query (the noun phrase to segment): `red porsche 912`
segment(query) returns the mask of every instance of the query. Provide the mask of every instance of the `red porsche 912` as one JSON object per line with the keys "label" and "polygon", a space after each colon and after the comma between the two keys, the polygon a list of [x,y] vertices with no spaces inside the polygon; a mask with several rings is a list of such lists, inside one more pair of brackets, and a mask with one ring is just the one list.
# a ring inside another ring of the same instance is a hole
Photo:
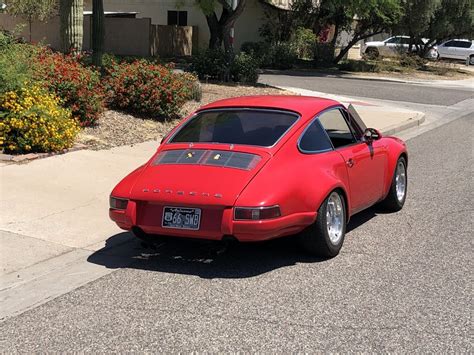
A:
{"label": "red porsche 912", "polygon": [[404,207],[407,191],[407,150],[404,141],[394,137],[383,137],[377,129],[366,128],[355,112],[336,101],[321,98],[298,96],[255,96],[226,99],[201,107],[171,131],[148,162],[125,177],[113,190],[110,197],[110,217],[120,228],[132,231],[137,237],[150,241],[155,235],[222,240],[230,238],[243,242],[254,242],[296,234],[308,252],[326,257],[336,256],[343,245],[347,222],[352,215],[379,202],[388,210],[397,211]]}

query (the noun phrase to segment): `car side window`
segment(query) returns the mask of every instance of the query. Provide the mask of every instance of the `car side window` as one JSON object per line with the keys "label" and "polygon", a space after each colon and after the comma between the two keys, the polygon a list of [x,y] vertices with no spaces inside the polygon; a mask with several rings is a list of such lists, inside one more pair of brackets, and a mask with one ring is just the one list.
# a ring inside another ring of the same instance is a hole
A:
{"label": "car side window", "polygon": [[356,121],[351,115],[349,112],[343,110],[342,112],[346,120],[353,135],[358,141],[363,139],[362,138],[364,133]]}
{"label": "car side window", "polygon": [[387,43],[397,44],[400,43],[400,38],[398,37],[394,37],[392,38],[388,40],[387,39]]}
{"label": "car side window", "polygon": [[451,47],[455,46],[455,41],[449,41],[445,43],[444,46],[445,47]]}
{"label": "car side window", "polygon": [[334,148],[337,148],[355,143],[356,141],[351,128],[349,126],[340,109],[333,109],[322,113],[319,117],[319,121],[329,137]]}
{"label": "car side window", "polygon": [[408,38],[402,37],[400,41],[401,44],[408,44],[406,45],[410,44],[410,38]]}
{"label": "car side window", "polygon": [[463,41],[458,41],[457,46],[457,47],[464,48],[470,48],[472,43],[473,42]]}
{"label": "car side window", "polygon": [[301,151],[314,153],[326,151],[332,149],[331,143],[327,135],[318,120],[314,120],[306,129],[301,137],[299,143],[299,147]]}

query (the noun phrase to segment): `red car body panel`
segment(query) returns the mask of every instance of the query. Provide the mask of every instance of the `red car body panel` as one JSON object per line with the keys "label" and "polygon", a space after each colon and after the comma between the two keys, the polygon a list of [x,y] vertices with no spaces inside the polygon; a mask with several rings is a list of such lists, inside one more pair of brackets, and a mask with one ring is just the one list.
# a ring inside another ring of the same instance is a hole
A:
{"label": "red car body panel", "polygon": [[[206,143],[193,143],[191,149],[218,150],[257,154],[261,158],[251,170],[201,165],[154,165],[157,155],[167,150],[190,149],[190,143],[168,143],[174,133],[194,115],[187,117],[165,138],[155,154],[148,162],[124,178],[112,191],[111,196],[129,200],[126,210],[109,209],[110,218],[120,227],[126,230],[138,227],[146,233],[161,235],[219,240],[226,236],[232,236],[241,241],[260,241],[297,233],[315,222],[318,208],[332,190],[340,189],[345,197],[348,217],[380,201],[388,194],[398,158],[407,154],[405,143],[394,137],[384,137],[369,144],[361,142],[322,153],[308,154],[301,152],[298,147],[298,141],[306,128],[319,113],[333,107],[344,107],[336,101],[311,97],[293,96],[256,96],[222,100],[202,107],[197,111],[231,108],[261,108],[291,111],[298,114],[299,118],[274,146],[268,147]],[[202,212],[199,230],[164,228],[161,222],[164,206],[200,208]],[[261,220],[234,220],[234,206],[249,207],[280,206],[281,217]]]}

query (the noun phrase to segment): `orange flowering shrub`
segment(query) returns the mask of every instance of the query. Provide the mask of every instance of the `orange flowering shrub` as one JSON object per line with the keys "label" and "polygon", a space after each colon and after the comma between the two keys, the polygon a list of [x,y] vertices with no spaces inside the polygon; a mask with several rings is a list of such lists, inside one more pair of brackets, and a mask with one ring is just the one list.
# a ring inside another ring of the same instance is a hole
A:
{"label": "orange flowering shrub", "polygon": [[104,110],[105,97],[101,81],[100,73],[92,67],[87,67],[82,65],[78,56],[69,55],[65,55],[61,53],[55,53],[43,47],[36,59],[36,64],[37,68],[35,78],[37,80],[43,82],[47,89],[61,98],[65,106],[71,109],[72,115],[80,122],[81,126],[90,126],[95,124],[101,114]]}
{"label": "orange flowering shrub", "polygon": [[144,60],[138,60],[131,63],[112,63],[107,70],[107,76],[105,80],[105,87],[107,92],[108,102],[110,106],[135,113],[154,116],[158,118],[167,118],[176,116],[184,103],[191,98],[194,84],[196,77],[190,74],[183,74],[174,72],[172,67],[151,63]]}

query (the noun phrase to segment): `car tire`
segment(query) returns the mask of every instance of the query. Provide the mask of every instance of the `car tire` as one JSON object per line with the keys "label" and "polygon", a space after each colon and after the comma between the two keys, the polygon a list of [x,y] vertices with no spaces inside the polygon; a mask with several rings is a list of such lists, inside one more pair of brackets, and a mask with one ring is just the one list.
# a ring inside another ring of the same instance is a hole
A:
{"label": "car tire", "polygon": [[326,258],[331,258],[337,256],[343,244],[346,230],[346,212],[344,196],[337,190],[331,192],[318,209],[317,218],[315,222],[300,234],[300,243],[305,251],[311,254]]}
{"label": "car tire", "polygon": [[375,59],[379,57],[379,53],[378,49],[373,47],[368,47],[365,53],[365,56],[369,59]]}
{"label": "car tire", "polygon": [[474,65],[474,55],[471,55],[469,58],[469,65]]}
{"label": "car tire", "polygon": [[400,157],[397,162],[397,164],[393,175],[391,184],[389,192],[385,199],[380,203],[380,206],[387,211],[392,212],[396,212],[402,209],[405,203],[407,194],[407,186],[408,180],[406,159],[404,157]]}

